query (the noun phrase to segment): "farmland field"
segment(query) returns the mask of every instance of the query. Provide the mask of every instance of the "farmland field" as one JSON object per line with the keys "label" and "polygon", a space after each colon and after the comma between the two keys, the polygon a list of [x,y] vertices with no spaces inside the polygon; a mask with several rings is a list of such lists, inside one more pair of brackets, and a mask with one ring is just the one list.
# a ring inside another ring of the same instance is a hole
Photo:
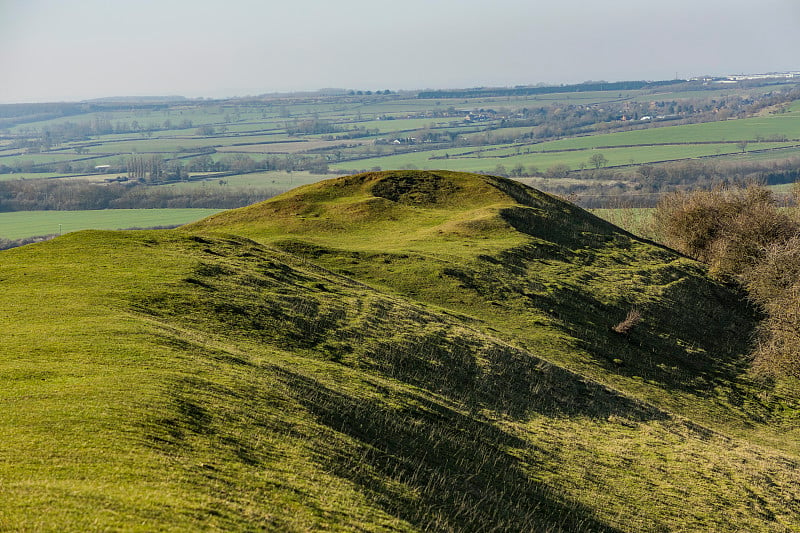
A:
{"label": "farmland field", "polygon": [[453,155],[447,150],[420,152],[391,156],[377,157],[338,164],[333,168],[343,171],[349,169],[368,169],[376,166],[387,169],[415,167],[419,169],[440,169],[464,171],[494,171],[499,164],[509,169],[515,165],[535,166],[542,170],[557,164],[563,164],[574,170],[591,167],[589,159],[593,153],[602,153],[608,160],[608,166],[615,166],[639,164],[725,155],[737,155],[742,152],[732,143],[719,144],[701,144],[638,146],[597,150],[588,150],[540,153],[534,152],[517,155],[486,150],[477,155],[463,156]]}
{"label": "farmland field", "polygon": [[789,139],[800,140],[800,110],[791,113],[746,119],[677,126],[670,126],[658,128],[576,138],[538,144],[537,148],[544,150],[562,150],[613,146],[658,144],[667,143],[690,143],[727,142],[745,140],[756,142],[759,135],[766,140],[784,135]]}
{"label": "farmland field", "polygon": [[242,153],[299,153],[313,150],[341,148],[356,145],[362,145],[367,143],[368,141],[359,140],[347,142],[343,141],[335,141],[317,140],[313,139],[307,140],[287,140],[283,141],[275,140],[268,143],[260,144],[246,144],[226,146],[218,148],[217,152]]}
{"label": "farmland field", "polygon": [[618,226],[635,235],[662,242],[664,237],[656,226],[654,218],[655,210],[651,208],[605,208],[590,210],[593,214]]}
{"label": "farmland field", "polygon": [[[309,93],[214,101],[179,100],[174,102],[91,105],[65,109],[63,117],[11,119],[0,133],[0,183],[37,178],[73,178],[98,182],[119,177],[128,184],[191,190],[198,175],[207,181],[217,179],[231,187],[267,187],[276,192],[332,174],[381,169],[438,169],[477,172],[520,178],[533,178],[548,191],[556,186],[594,196],[637,191],[636,173],[641,166],[701,160],[710,164],[751,165],[746,172],[759,176],[770,173],[771,185],[794,180],[792,158],[800,157],[800,95],[798,85],[771,82],[760,86],[707,86],[687,82],[640,90],[555,92],[548,94],[497,96],[478,90],[453,91],[453,96],[415,93],[318,95]],[[662,184],[650,181],[647,194],[656,197]],[[702,186],[727,177],[715,171]],[[681,186],[691,186],[693,178],[681,177]],[[284,173],[287,179],[271,177],[273,172]],[[776,173],[771,170],[776,164],[787,166]]]}
{"label": "farmland field", "polygon": [[[580,167],[580,158],[568,151],[632,146],[665,145],[657,150],[622,152],[613,157],[612,165],[737,154],[736,141],[748,141],[750,151],[798,145],[800,141],[800,107],[796,103],[787,113],[734,120],[649,128],[541,142],[522,142],[525,151],[549,153],[546,157],[525,158],[509,162],[537,165],[565,164],[575,169]],[[90,160],[96,164],[110,164],[109,157],[132,153],[173,154],[192,154],[212,147],[222,152],[269,153],[297,153],[341,148],[341,141],[320,139],[317,134],[304,138],[293,137],[281,132],[295,120],[306,115],[301,105],[291,107],[293,116],[281,120],[233,113],[241,123],[219,120],[224,114],[211,109],[190,114],[198,123],[225,128],[211,135],[198,136],[191,130],[150,131],[146,139],[116,134],[95,136],[89,142],[73,143],[74,147],[85,147],[87,151],[81,157],[63,148],[49,153],[27,154],[6,150],[15,163],[37,165],[59,162]],[[334,111],[329,108],[327,113],[345,129],[357,126],[373,132],[372,137],[352,143],[351,147],[372,143],[375,137],[397,135],[408,137],[425,128],[464,131],[463,116],[479,105],[501,104],[511,112],[533,102],[530,98],[445,101],[405,100],[370,104]],[[387,147],[386,154],[379,157],[361,157],[358,151],[346,154],[346,159],[360,162],[343,161],[336,164],[338,169],[381,167],[396,168],[410,165],[459,170],[487,170],[492,158],[519,149],[520,143],[512,142],[493,146],[497,148],[507,147],[507,151],[485,152],[478,157],[488,161],[468,164],[446,161],[430,166],[418,153],[428,153],[432,157],[443,156],[447,151],[429,151],[429,147],[421,146],[414,152],[397,157],[395,147]],[[449,103],[449,117],[404,118],[410,114],[423,112],[425,105],[432,105],[435,110]],[[143,122],[171,116],[156,112],[138,116]],[[499,128],[494,131],[518,136],[525,128]],[[31,124],[28,128],[45,127],[59,121]],[[593,100],[605,95],[586,93],[581,97]],[[396,120],[375,120],[386,115],[398,116]],[[728,143],[732,146],[706,145],[712,142]],[[323,105],[311,110],[311,115],[318,114]],[[133,117],[125,112],[116,121]],[[182,111],[174,120],[185,119]],[[702,144],[692,149],[685,148],[695,144]]]}
{"label": "farmland field", "polygon": [[235,188],[240,187],[247,187],[273,189],[282,192],[303,185],[338,176],[338,174],[332,174],[320,175],[302,171],[294,172],[273,171],[269,172],[256,172],[230,176],[223,178],[215,178],[212,173],[207,180],[200,180],[196,179],[188,182],[160,185],[156,188],[169,188],[186,191],[199,189],[223,187]]}
{"label": "farmland field", "polygon": [[72,232],[85,229],[114,229],[141,228],[179,225],[195,221],[218,212],[218,209],[110,209],[108,210],[78,211],[37,211],[0,213],[0,238],[9,239],[19,239],[42,235],[49,235]]}

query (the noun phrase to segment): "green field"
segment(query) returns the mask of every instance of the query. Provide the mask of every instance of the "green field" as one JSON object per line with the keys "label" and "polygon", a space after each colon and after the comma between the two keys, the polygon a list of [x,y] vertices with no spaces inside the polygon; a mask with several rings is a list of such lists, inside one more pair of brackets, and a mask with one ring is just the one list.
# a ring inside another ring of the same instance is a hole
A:
{"label": "green field", "polygon": [[[537,144],[536,149],[549,150],[589,149],[599,147],[630,145],[644,145],[668,143],[681,144],[746,140],[753,141],[760,135],[766,139],[774,135],[786,135],[789,139],[800,140],[800,110],[791,113],[754,118],[677,126],[667,126],[658,128],[591,136]],[[757,147],[762,143],[754,142],[749,148]]]}
{"label": "green field", "polygon": [[592,209],[591,212],[597,216],[635,235],[659,242],[664,242],[664,236],[656,224],[654,218],[654,208],[630,208],[621,207],[615,208]]}
{"label": "green field", "polygon": [[[156,131],[151,132],[152,137],[113,134],[97,136],[87,142],[74,143],[88,148],[88,155],[141,153],[171,154],[195,152],[208,147],[230,147],[235,144],[293,140],[282,129],[296,121],[315,116],[331,120],[344,130],[357,126],[377,130],[380,137],[410,137],[431,126],[445,130],[464,129],[463,117],[467,112],[484,107],[503,109],[507,114],[526,107],[557,104],[578,99],[600,102],[612,96],[604,93],[582,93],[578,95],[544,95],[540,98],[445,99],[440,101],[387,99],[376,103],[350,104],[321,103],[312,105],[300,102],[289,105],[279,104],[263,109],[270,114],[285,108],[289,116],[277,117],[247,107],[223,106],[165,112],[118,113],[105,117],[111,122],[136,120],[143,124],[159,124],[164,121],[193,120],[193,128],[206,124],[228,128],[228,133],[205,137],[197,137],[192,129]],[[523,150],[553,152],[546,155],[515,160],[509,164],[541,165],[565,164],[574,169],[581,168],[579,158],[570,150],[605,149],[626,146],[668,145],[612,155],[613,164],[641,163],[708,156],[733,155],[737,152],[734,141],[750,140],[749,150],[778,147],[770,138],[783,137],[797,141],[800,137],[800,108],[796,103],[788,113],[733,120],[676,126],[656,123],[651,128],[523,144]],[[392,156],[390,147],[386,156],[337,163],[337,169],[382,167],[397,168],[409,166],[463,170],[485,170],[494,167],[493,155],[504,155],[502,151],[485,151],[480,163],[470,164],[448,161],[432,166],[424,162],[428,157],[456,151],[461,148],[429,152],[425,146],[418,146],[416,155]],[[15,156],[13,160],[37,164],[80,159],[77,155],[61,152]],[[519,135],[525,128],[497,128],[497,121],[473,124],[478,128],[491,126],[490,134]],[[449,108],[460,110],[450,117],[404,118],[413,114],[439,112]],[[25,125],[29,130],[69,121],[60,119]],[[711,91],[708,96],[722,97],[737,91]],[[626,92],[614,98],[653,97]],[[658,94],[659,99],[681,98],[685,95]],[[693,144],[715,142],[731,142],[730,146]],[[98,114],[87,114],[81,120],[97,119]],[[507,145],[506,153],[517,150],[519,145]],[[97,159],[96,164],[109,164],[112,159]],[[398,120],[375,120],[385,114]],[[782,156],[776,153],[758,155],[765,158]],[[639,121],[631,121],[631,127],[642,127]],[[234,121],[225,123],[221,119],[226,117]],[[319,138],[313,134],[306,138]]]}
{"label": "green field", "polygon": [[78,211],[33,211],[0,213],[0,238],[13,240],[43,235],[63,234],[86,229],[108,229],[106,230],[182,225],[206,217],[219,211],[215,209],[114,209],[112,210]]}
{"label": "green field", "polygon": [[533,166],[541,171],[558,164],[566,165],[571,169],[592,168],[590,158],[595,151],[606,157],[608,166],[636,165],[657,162],[741,154],[740,150],[734,144],[720,144],[649,146],[638,146],[622,148],[614,148],[546,153],[534,153],[502,156],[502,152],[485,151],[476,155],[453,156],[449,150],[441,150],[371,158],[345,162],[334,166],[336,170],[343,171],[355,168],[367,170],[375,166],[388,169],[398,168],[441,169],[476,172],[480,171],[493,172],[499,164],[509,171],[516,165]]}
{"label": "green field", "polygon": [[[206,147],[217,146],[228,146],[243,143],[273,142],[281,140],[289,140],[287,136],[260,135],[256,136],[242,136],[230,134],[208,138],[194,138],[190,137],[177,139],[169,138],[158,138],[138,140],[131,140],[102,144],[102,146],[90,148],[88,155],[94,155],[107,153],[116,154],[121,153],[125,154],[136,153],[161,153],[196,152]],[[97,141],[102,143],[102,137]]]}

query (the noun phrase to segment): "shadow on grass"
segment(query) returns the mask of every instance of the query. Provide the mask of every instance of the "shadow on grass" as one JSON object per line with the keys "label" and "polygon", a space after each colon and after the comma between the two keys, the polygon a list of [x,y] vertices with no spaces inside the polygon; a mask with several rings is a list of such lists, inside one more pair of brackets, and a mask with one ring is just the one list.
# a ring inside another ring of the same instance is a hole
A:
{"label": "shadow on grass", "polygon": [[[599,364],[615,373],[655,381],[667,389],[681,390],[704,395],[720,384],[727,385],[743,378],[748,366],[746,354],[750,353],[758,316],[739,292],[704,277],[699,269],[659,266],[653,259],[667,252],[656,250],[653,257],[644,258],[637,273],[643,280],[633,283],[628,274],[617,277],[606,269],[614,267],[574,264],[579,260],[569,257],[571,250],[550,243],[523,246],[504,252],[498,259],[482,256],[473,266],[445,269],[442,274],[458,281],[462,289],[472,291],[488,302],[499,301],[513,308],[522,316],[532,309],[539,310],[554,319],[553,326],[575,339],[575,346],[587,353]],[[643,320],[626,336],[611,331],[635,307],[642,313]],[[623,268],[635,269],[634,259],[622,253],[618,259]],[[536,275],[537,265],[552,269],[548,274]],[[582,260],[587,261],[593,257],[584,250]],[[676,256],[668,256],[664,266]],[[659,297],[644,297],[648,292]]]}
{"label": "shadow on grass", "polygon": [[[704,395],[720,384],[730,384],[739,380],[747,370],[748,364],[745,354],[749,353],[757,321],[754,313],[734,292],[699,278],[686,278],[667,289],[658,302],[639,306],[634,304],[605,305],[578,289],[562,288],[540,305],[558,308],[557,316],[564,331],[578,340],[577,346],[589,353],[598,363],[619,374],[639,377],[657,382],[666,388]],[[612,327],[623,320],[628,312],[635,307],[642,313],[643,320],[626,335],[613,332]]]}
{"label": "shadow on grass", "polygon": [[[409,301],[350,284],[335,277],[297,268],[268,255],[267,251],[249,250],[252,256],[233,260],[224,258],[225,247],[206,241],[219,253],[216,263],[207,258],[196,268],[191,279],[168,293],[152,295],[137,302],[140,311],[212,333],[223,332],[228,339],[247,339],[286,350],[299,350],[306,356],[373,371],[411,385],[429,390],[463,403],[475,411],[486,408],[521,419],[535,412],[552,416],[585,416],[603,419],[612,414],[638,420],[662,418],[664,413],[624,397],[604,387],[542,360],[532,354],[485,336],[447,315],[435,312]],[[238,358],[228,361],[224,354],[213,354],[221,362],[247,364]],[[187,352],[195,348],[173,340],[174,347]],[[477,290],[482,288],[485,280],[476,280]]]}
{"label": "shadow on grass", "polygon": [[294,398],[313,414],[319,423],[339,434],[347,436],[352,444],[326,447],[317,458],[335,474],[358,485],[370,499],[390,514],[426,531],[617,531],[594,517],[590,509],[565,497],[542,483],[535,481],[523,471],[523,466],[508,450],[528,445],[494,426],[421,398],[414,398],[415,407],[390,408],[377,402],[344,395],[310,378],[283,370],[281,378],[292,391]]}
{"label": "shadow on grass", "polygon": [[603,420],[613,415],[641,421],[666,418],[664,413],[648,405],[623,396],[605,387],[562,368],[546,362],[523,350],[463,333],[459,335],[444,328],[375,344],[366,352],[366,357],[380,373],[410,384],[445,395],[475,410],[486,408],[520,419],[535,413],[551,416],[583,416]]}

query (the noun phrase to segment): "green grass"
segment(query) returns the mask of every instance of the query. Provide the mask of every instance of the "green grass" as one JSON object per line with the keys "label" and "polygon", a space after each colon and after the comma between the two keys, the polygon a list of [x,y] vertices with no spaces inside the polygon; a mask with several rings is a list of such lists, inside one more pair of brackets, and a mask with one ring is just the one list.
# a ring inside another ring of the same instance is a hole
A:
{"label": "green grass", "polygon": [[[637,239],[575,206],[508,180],[455,173],[396,172],[367,174],[312,183],[260,204],[219,214],[177,230],[120,232],[86,231],[0,253],[0,387],[2,450],[0,454],[0,530],[172,530],[515,531],[789,531],[800,529],[800,407],[796,382],[762,382],[749,374],[747,354],[757,319],[735,291],[708,278],[702,266],[668,249]],[[644,321],[626,336],[610,331],[632,307],[641,310]]]}
{"label": "green grass", "polygon": [[[687,154],[685,150],[694,150],[701,155],[711,155],[723,153],[743,153],[736,143],[728,142],[705,142],[701,143],[679,142],[672,144],[661,144],[635,143],[631,146],[624,146],[624,142],[619,142],[606,146],[595,144],[591,147],[581,145],[576,138],[574,146],[556,148],[556,152],[564,151],[564,153],[571,151],[583,152],[583,156],[587,158],[595,151],[636,149],[635,154],[642,153],[641,157],[651,157],[660,153],[667,157],[674,153],[677,158],[685,158]],[[537,152],[546,153],[552,149],[552,143],[541,143],[540,145],[528,146],[517,146],[497,147],[483,153],[488,158],[506,157],[520,153]],[[746,145],[744,153],[755,150],[771,150],[798,147],[798,142],[759,142]]]}
{"label": "green grass", "polygon": [[765,153],[755,153],[749,152],[745,154],[742,154],[729,158],[730,161],[769,161],[778,160],[778,161],[800,157],[800,148],[789,148],[778,151]]}
{"label": "green grass", "polygon": [[[425,118],[421,119],[405,119],[383,120],[375,120],[355,123],[353,125],[366,128],[372,130],[377,129],[381,135],[386,133],[399,132],[412,132],[416,130],[423,130],[432,125],[435,127],[442,125],[447,126],[451,122],[459,120],[456,118]],[[407,133],[405,136],[411,135]]]}
{"label": "green grass", "polygon": [[437,103],[446,108],[448,104],[456,103],[456,107],[471,110],[486,108],[520,109],[557,104],[568,105],[583,105],[607,102],[628,98],[641,94],[641,91],[583,91],[585,92],[567,93],[541,94],[524,96],[509,96],[474,98],[432,99],[416,100],[427,104],[428,108]]}
{"label": "green grass", "polygon": [[781,194],[791,194],[795,187],[795,183],[788,183],[784,184],[768,186],[769,189],[776,193]]}
{"label": "green grass", "polygon": [[[791,88],[794,85],[790,83],[758,87],[753,87],[745,89],[739,88],[727,88],[721,85],[716,89],[702,91],[702,98],[712,99],[721,98],[736,95],[744,97],[748,95],[769,93],[773,91],[787,88]],[[698,98],[698,91],[681,91],[668,88],[663,91],[650,91],[646,94],[634,95],[636,100],[649,102],[651,101],[690,100]]]}
{"label": "green grass", "polygon": [[66,233],[88,229],[123,229],[136,227],[141,228],[180,225],[206,217],[219,211],[215,209],[116,209],[112,210],[64,211],[29,211],[0,213],[0,238],[13,240],[36,236]]}
{"label": "green grass", "polygon": [[664,238],[654,220],[654,208],[622,208],[591,209],[591,212],[597,216],[638,236],[643,237],[659,242],[663,242]]}

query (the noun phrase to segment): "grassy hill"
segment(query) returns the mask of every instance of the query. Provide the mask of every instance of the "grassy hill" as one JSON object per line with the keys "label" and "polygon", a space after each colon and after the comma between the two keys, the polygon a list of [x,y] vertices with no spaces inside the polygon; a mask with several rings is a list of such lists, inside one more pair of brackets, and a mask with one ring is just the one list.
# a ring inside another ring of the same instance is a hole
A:
{"label": "grassy hill", "polygon": [[[796,382],[763,382],[748,375],[746,354],[757,319],[736,291],[708,279],[702,266],[656,244],[639,239],[565,202],[506,179],[449,172],[366,173],[305,186],[263,203],[219,214],[175,231],[78,232],[50,241],[0,253],[0,401],[3,407],[0,419],[0,530],[223,530],[480,531],[791,531],[800,529],[800,454]],[[625,335],[611,330],[636,308],[643,320]]]}

